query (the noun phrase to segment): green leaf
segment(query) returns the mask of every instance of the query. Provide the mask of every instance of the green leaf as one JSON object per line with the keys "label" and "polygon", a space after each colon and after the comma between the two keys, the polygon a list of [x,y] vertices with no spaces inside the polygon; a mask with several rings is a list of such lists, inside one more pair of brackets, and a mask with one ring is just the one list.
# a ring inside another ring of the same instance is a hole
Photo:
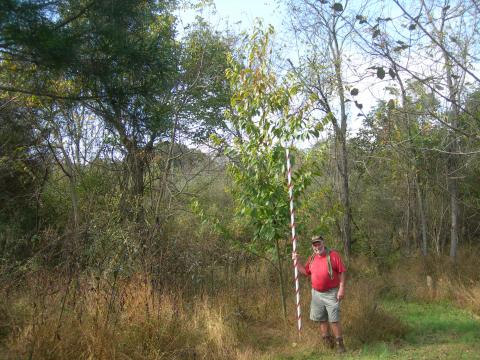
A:
{"label": "green leaf", "polygon": [[388,72],[392,79],[395,79],[396,75],[394,70],[391,68],[390,68]]}
{"label": "green leaf", "polygon": [[340,3],[334,3],[333,8],[334,10],[338,12],[342,12],[344,9],[342,4]]}
{"label": "green leaf", "polygon": [[379,79],[384,79],[385,75],[385,71],[383,67],[377,67],[377,71],[376,74]]}
{"label": "green leaf", "polygon": [[389,110],[393,110],[395,107],[395,100],[391,99],[390,99],[387,104],[387,106]]}

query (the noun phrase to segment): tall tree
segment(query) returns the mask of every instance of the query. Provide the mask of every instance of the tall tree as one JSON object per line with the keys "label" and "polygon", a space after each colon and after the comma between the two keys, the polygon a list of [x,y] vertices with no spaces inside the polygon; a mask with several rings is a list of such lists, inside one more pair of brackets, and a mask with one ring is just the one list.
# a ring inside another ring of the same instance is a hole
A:
{"label": "tall tree", "polygon": [[[3,90],[46,96],[56,100],[72,99],[100,118],[119,144],[119,152],[123,153],[126,167],[124,209],[126,215],[141,220],[143,216],[143,197],[145,190],[145,173],[152,159],[155,146],[159,141],[169,140],[172,145],[181,127],[191,137],[206,136],[211,129],[221,123],[221,113],[227,101],[224,73],[228,43],[221,35],[212,31],[203,21],[179,41],[176,37],[173,1],[120,0],[106,0],[90,2],[71,0],[48,3],[31,1],[19,2],[11,0],[7,25],[0,29],[0,36],[4,41],[4,58],[1,64],[12,69]],[[40,32],[34,25],[38,23],[43,32],[41,38],[52,46],[52,54],[59,53],[58,59],[51,59],[42,52],[43,46],[24,40],[33,34],[16,25],[18,19],[22,19],[36,31]],[[169,159],[164,171],[168,173]]]}
{"label": "tall tree", "polygon": [[[405,144],[410,144],[406,149],[407,161],[411,162],[409,169],[412,185],[416,198],[422,240],[421,245],[422,253],[427,254],[428,242],[427,230],[429,226],[426,205],[429,190],[425,185],[425,181],[430,175],[421,168],[420,159],[426,157],[425,151],[442,151],[448,162],[446,174],[449,184],[451,223],[451,257],[455,257],[458,240],[459,207],[458,203],[459,195],[458,191],[462,159],[461,143],[477,136],[474,132],[465,131],[469,127],[459,121],[459,115],[464,109],[464,96],[473,89],[468,86],[469,81],[478,82],[478,77],[471,70],[478,52],[478,31],[468,31],[478,27],[478,8],[471,1],[420,1],[414,9],[398,0],[394,0],[394,15],[399,10],[402,16],[393,16],[391,12],[384,14],[379,12],[370,18],[366,14],[358,13],[356,19],[361,26],[357,30],[358,38],[362,39],[361,48],[374,56],[375,66],[369,66],[382,81],[387,83],[390,94],[390,105],[404,114],[402,123],[407,136]],[[415,129],[419,120],[427,121],[433,126],[443,126],[446,130],[442,149],[430,149],[417,143]],[[426,101],[416,101],[419,97],[432,100],[429,106],[422,106]],[[397,83],[398,90],[391,87],[392,81]],[[411,105],[416,102],[415,108]]]}
{"label": "tall tree", "polygon": [[478,8],[474,3],[462,1],[420,1],[417,15],[413,16],[400,1],[395,0],[395,3],[402,12],[404,17],[411,22],[410,29],[418,31],[427,36],[427,41],[420,44],[430,56],[430,79],[434,81],[430,86],[434,88],[439,98],[443,100],[441,111],[434,113],[435,118],[439,120],[448,128],[449,134],[446,140],[446,151],[448,159],[447,174],[450,203],[450,257],[455,260],[456,256],[460,233],[459,179],[461,178],[462,165],[461,154],[461,139],[466,135],[460,122],[464,101],[467,81],[480,82],[480,78],[470,70],[478,49],[478,32],[469,30],[478,28],[479,20]]}
{"label": "tall tree", "polygon": [[[349,107],[348,106],[347,85],[344,61],[345,47],[349,42],[353,31],[351,23],[345,20],[348,16],[346,12],[347,1],[344,6],[339,2],[300,0],[287,1],[290,10],[293,31],[298,40],[302,45],[300,59],[301,64],[297,71],[298,76],[302,80],[306,92],[317,99],[316,108],[325,114],[325,118],[332,124],[335,140],[335,156],[339,178],[340,197],[343,208],[343,216],[341,230],[345,253],[350,256],[352,241],[352,205],[351,207],[347,140]],[[356,105],[361,107],[361,103]]]}

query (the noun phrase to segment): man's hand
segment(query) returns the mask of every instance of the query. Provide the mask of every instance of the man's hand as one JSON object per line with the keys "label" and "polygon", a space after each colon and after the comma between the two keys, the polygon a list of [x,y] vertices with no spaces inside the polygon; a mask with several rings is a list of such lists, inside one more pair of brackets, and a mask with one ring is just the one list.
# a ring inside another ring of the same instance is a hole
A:
{"label": "man's hand", "polygon": [[292,252],[292,259],[296,265],[297,268],[300,273],[304,275],[307,275],[304,265],[300,262],[297,252]]}
{"label": "man's hand", "polygon": [[339,289],[337,295],[337,301],[339,301],[339,302],[344,299],[345,293],[345,287],[346,277],[345,272],[341,272],[343,273],[340,273],[340,280]]}

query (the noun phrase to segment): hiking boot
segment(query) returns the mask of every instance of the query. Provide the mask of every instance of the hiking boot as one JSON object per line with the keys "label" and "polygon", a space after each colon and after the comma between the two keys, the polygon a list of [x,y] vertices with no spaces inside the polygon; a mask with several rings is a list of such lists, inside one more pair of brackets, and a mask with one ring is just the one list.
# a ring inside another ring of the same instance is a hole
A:
{"label": "hiking boot", "polygon": [[343,338],[341,337],[337,338],[336,337],[337,353],[345,353],[346,351],[343,340]]}
{"label": "hiking boot", "polygon": [[335,345],[335,343],[333,337],[330,335],[325,335],[327,336],[322,336],[323,341],[325,346],[330,349],[334,349]]}

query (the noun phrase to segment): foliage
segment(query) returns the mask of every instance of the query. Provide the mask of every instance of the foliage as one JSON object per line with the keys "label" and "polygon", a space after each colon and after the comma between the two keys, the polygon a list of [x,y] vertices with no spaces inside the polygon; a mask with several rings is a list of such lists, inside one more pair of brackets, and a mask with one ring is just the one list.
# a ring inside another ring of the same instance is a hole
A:
{"label": "foliage", "polygon": [[179,101],[182,105],[181,110],[183,121],[183,130],[190,135],[194,141],[205,141],[211,133],[225,128],[224,113],[228,106],[230,98],[229,88],[225,76],[225,72],[228,66],[227,55],[232,49],[233,39],[215,30],[202,18],[197,18],[195,23],[190,26],[188,33],[180,44],[181,48],[180,65],[181,69],[180,84],[177,88]]}
{"label": "foliage", "polygon": [[38,135],[28,124],[21,121],[22,117],[27,116],[27,109],[21,107],[7,101],[1,101],[0,128],[0,251],[2,255],[1,261],[9,260],[9,258],[20,259],[30,256],[32,252],[32,246],[35,241],[34,234],[38,231],[39,213],[39,194],[48,173],[46,161],[46,155],[43,150],[37,148],[39,142]]}
{"label": "foliage", "polygon": [[[322,234],[331,248],[342,249],[342,244],[333,242],[336,238],[338,231],[338,224],[337,220],[341,217],[343,210],[336,194],[335,187],[329,174],[331,173],[333,165],[330,156],[331,141],[326,141],[317,143],[310,149],[306,150],[299,160],[302,164],[301,166],[308,169],[312,173],[311,184],[302,196],[301,207],[299,207],[297,214],[298,231],[302,239],[308,239],[312,236],[318,234]],[[309,241],[301,241],[307,254],[311,251]]]}
{"label": "foliage", "polygon": [[[231,111],[226,115],[240,132],[240,136],[234,139],[226,154],[234,160],[229,167],[234,183],[233,193],[237,202],[237,211],[239,215],[246,216],[254,226],[256,238],[261,240],[259,247],[264,251],[271,247],[273,241],[286,237],[289,221],[289,206],[285,176],[285,147],[295,140],[307,137],[314,133],[318,133],[318,129],[308,129],[306,114],[309,104],[305,103],[295,107],[296,96],[299,89],[298,84],[292,83],[292,78],[287,75],[281,83],[272,70],[269,43],[273,28],[263,31],[258,29],[253,33],[247,46],[248,53],[245,67],[231,56],[229,60],[231,68],[226,72],[232,88]],[[310,173],[305,169],[296,169],[293,178],[296,199],[308,185]]]}
{"label": "foliage", "polygon": [[[8,0],[0,2],[0,357],[97,358],[248,358],[298,356],[299,350],[327,357],[315,336],[286,335],[282,324],[292,325],[293,318],[282,319],[273,285],[284,284],[290,221],[285,163],[285,147],[293,154],[293,186],[300,252],[305,255],[311,243],[302,239],[321,232],[335,248],[347,205],[342,196],[342,173],[348,175],[353,231],[343,323],[348,345],[368,357],[415,355],[409,344],[432,346],[429,341],[441,331],[447,340],[459,336],[445,330],[450,327],[475,340],[472,323],[451,327],[463,320],[458,316],[431,321],[435,311],[454,313],[451,307],[423,303],[451,303],[478,313],[480,306],[477,263],[480,232],[479,91],[474,72],[478,55],[478,9],[472,1],[454,2],[449,8],[435,0],[425,2],[414,17],[396,0],[391,5],[402,12],[394,18],[368,3],[288,1],[301,31],[300,68],[285,59],[286,51],[275,57],[272,29],[255,28],[252,36],[240,38],[219,30],[200,17],[182,32],[177,31],[178,1],[113,0],[60,0],[56,1]],[[459,262],[451,264],[444,255],[451,239],[452,211],[450,187],[454,178],[458,185]],[[428,315],[416,323],[428,336],[404,326],[397,318],[415,321],[410,315],[423,309]],[[372,109],[368,109],[367,87],[373,92],[384,84],[386,89]],[[347,133],[347,121],[354,120],[353,109],[364,122],[355,132]],[[283,291],[282,298],[293,312],[292,292]],[[303,282],[302,301],[308,302],[309,285]],[[305,324],[307,334],[319,334],[314,324]],[[383,295],[398,298],[384,308]],[[447,24],[441,33],[433,28],[443,19]],[[301,149],[308,139],[318,142],[309,149]],[[405,299],[422,304],[396,306]],[[416,257],[425,244],[427,256]],[[421,336],[419,343],[407,335]]]}

